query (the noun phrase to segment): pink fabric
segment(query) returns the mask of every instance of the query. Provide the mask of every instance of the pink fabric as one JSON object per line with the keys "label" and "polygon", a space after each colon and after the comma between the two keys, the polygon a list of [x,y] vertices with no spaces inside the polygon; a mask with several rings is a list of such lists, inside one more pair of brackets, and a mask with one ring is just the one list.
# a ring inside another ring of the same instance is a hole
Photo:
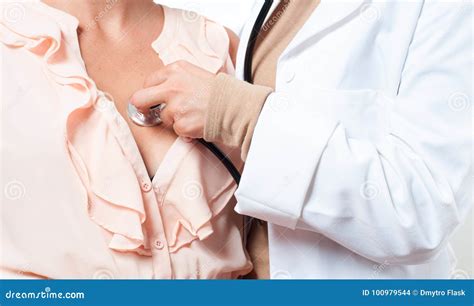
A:
{"label": "pink fabric", "polygon": [[[57,231],[61,232],[54,241],[29,254],[28,242],[37,235],[30,233],[30,238],[18,239],[7,229],[1,251],[6,255],[0,266],[3,271],[18,271],[43,277],[94,277],[96,262],[89,267],[82,261],[84,273],[78,272],[75,261],[55,265],[39,264],[21,268],[29,256],[37,256],[47,262],[52,258],[41,258],[41,254],[49,254],[42,249],[50,247],[61,249],[65,240],[74,236],[70,231],[81,231],[85,225],[101,229],[103,242],[88,243],[99,238],[89,237],[67,252],[97,252],[114,261],[115,268],[110,268],[111,263],[103,262],[98,266],[110,266],[105,270],[117,278],[220,278],[235,277],[250,270],[251,266],[242,245],[241,232],[242,218],[233,212],[233,193],[236,187],[231,177],[214,156],[196,143],[188,143],[178,138],[165,157],[152,182],[148,178],[144,164],[128,126],[111,101],[96,88],[94,81],[88,77],[80,55],[76,31],[78,23],[74,17],[41,3],[25,4],[25,19],[13,22],[4,18],[0,22],[0,40],[5,47],[4,61],[10,61],[5,74],[13,73],[8,67],[23,72],[25,80],[12,80],[8,85],[10,90],[23,86],[25,81],[33,85],[30,90],[35,91],[33,105],[41,105],[42,119],[56,123],[63,132],[61,141],[58,134],[45,128],[43,137],[50,137],[55,146],[46,148],[50,152],[36,161],[44,173],[58,165],[57,156],[68,159],[74,166],[67,169],[67,177],[38,181],[28,202],[42,207],[49,198],[47,208],[39,217],[53,225],[57,222]],[[181,11],[164,7],[165,22],[162,34],[152,45],[165,64],[184,59],[213,72],[221,71],[234,72],[228,53],[229,41],[224,28],[202,17],[191,21],[184,19],[185,14]],[[91,223],[71,221],[67,223],[57,221],[68,207],[57,208],[66,191],[73,205],[82,206]],[[17,148],[11,151],[2,150],[6,155],[36,150],[30,139],[22,139],[21,133],[12,132],[11,138]],[[28,231],[39,221],[33,219],[23,223],[20,211],[6,209],[1,215],[15,221],[14,225]],[[11,118],[7,106],[14,103],[32,113],[31,97],[25,101],[14,96],[5,100],[7,110],[3,117]],[[7,170],[11,176],[18,176],[25,162],[20,159]],[[7,131],[17,131],[7,119],[2,128]],[[38,119],[26,122],[30,129],[35,129]],[[80,178],[81,188],[71,177],[70,172]],[[52,192],[49,187],[53,180],[57,184]],[[233,151],[234,161],[238,160],[239,153]],[[152,258],[143,262],[142,257]]]}

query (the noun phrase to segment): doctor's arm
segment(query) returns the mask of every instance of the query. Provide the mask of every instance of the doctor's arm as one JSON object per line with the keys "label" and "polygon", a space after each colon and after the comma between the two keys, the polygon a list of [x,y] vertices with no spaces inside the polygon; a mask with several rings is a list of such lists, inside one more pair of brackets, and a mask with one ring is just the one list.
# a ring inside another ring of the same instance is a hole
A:
{"label": "doctor's arm", "polygon": [[374,261],[404,264],[416,264],[428,261],[436,255],[466,215],[472,203],[471,122],[472,53],[469,9],[439,10],[431,6],[423,11],[408,52],[397,95],[392,97],[377,90],[316,90],[311,98],[295,95],[295,103],[287,100],[283,93],[273,92],[265,102],[254,132],[241,183],[236,195],[238,200],[237,211],[281,226],[317,232],[361,255]]}

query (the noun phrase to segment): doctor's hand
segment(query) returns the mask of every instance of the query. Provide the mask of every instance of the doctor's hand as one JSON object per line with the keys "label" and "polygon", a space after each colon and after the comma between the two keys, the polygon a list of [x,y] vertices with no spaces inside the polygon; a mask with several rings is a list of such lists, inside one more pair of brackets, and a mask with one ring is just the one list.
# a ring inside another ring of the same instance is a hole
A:
{"label": "doctor's hand", "polygon": [[131,103],[141,111],[146,113],[151,107],[165,102],[166,106],[161,113],[161,118],[164,124],[168,126],[172,126],[176,134],[183,137],[194,138],[202,138],[203,134],[210,92],[211,81],[216,77],[215,74],[209,72],[186,61],[179,61],[163,67],[152,74],[147,78],[144,84],[144,88],[136,92],[131,99]]}

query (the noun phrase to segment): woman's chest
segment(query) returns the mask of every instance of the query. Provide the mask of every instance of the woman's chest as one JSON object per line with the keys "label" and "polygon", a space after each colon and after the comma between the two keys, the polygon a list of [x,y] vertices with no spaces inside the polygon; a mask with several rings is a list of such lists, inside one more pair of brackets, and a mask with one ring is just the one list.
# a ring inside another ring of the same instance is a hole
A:
{"label": "woman's chest", "polygon": [[112,98],[118,111],[127,123],[137,144],[146,166],[149,175],[153,176],[165,154],[177,137],[170,127],[161,126],[153,127],[140,127],[136,125],[127,117],[127,106],[133,93],[142,88],[145,80],[148,76],[164,66],[158,55],[147,43],[143,43],[139,40],[135,41],[126,40],[117,42],[113,44],[107,43],[101,43],[96,41],[92,43],[84,42],[81,46],[83,58],[89,75],[95,82],[99,90],[106,92],[108,97]]}

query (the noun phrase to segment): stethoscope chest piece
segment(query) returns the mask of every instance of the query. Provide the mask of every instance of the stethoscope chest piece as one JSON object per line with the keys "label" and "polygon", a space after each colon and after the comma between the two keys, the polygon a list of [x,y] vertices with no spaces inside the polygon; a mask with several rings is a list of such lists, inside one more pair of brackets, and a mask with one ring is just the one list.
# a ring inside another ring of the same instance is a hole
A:
{"label": "stethoscope chest piece", "polygon": [[127,110],[129,118],[136,124],[140,126],[146,127],[150,127],[158,125],[162,123],[160,115],[162,110],[167,106],[163,103],[153,107],[146,113],[141,112],[133,105],[129,102]]}

